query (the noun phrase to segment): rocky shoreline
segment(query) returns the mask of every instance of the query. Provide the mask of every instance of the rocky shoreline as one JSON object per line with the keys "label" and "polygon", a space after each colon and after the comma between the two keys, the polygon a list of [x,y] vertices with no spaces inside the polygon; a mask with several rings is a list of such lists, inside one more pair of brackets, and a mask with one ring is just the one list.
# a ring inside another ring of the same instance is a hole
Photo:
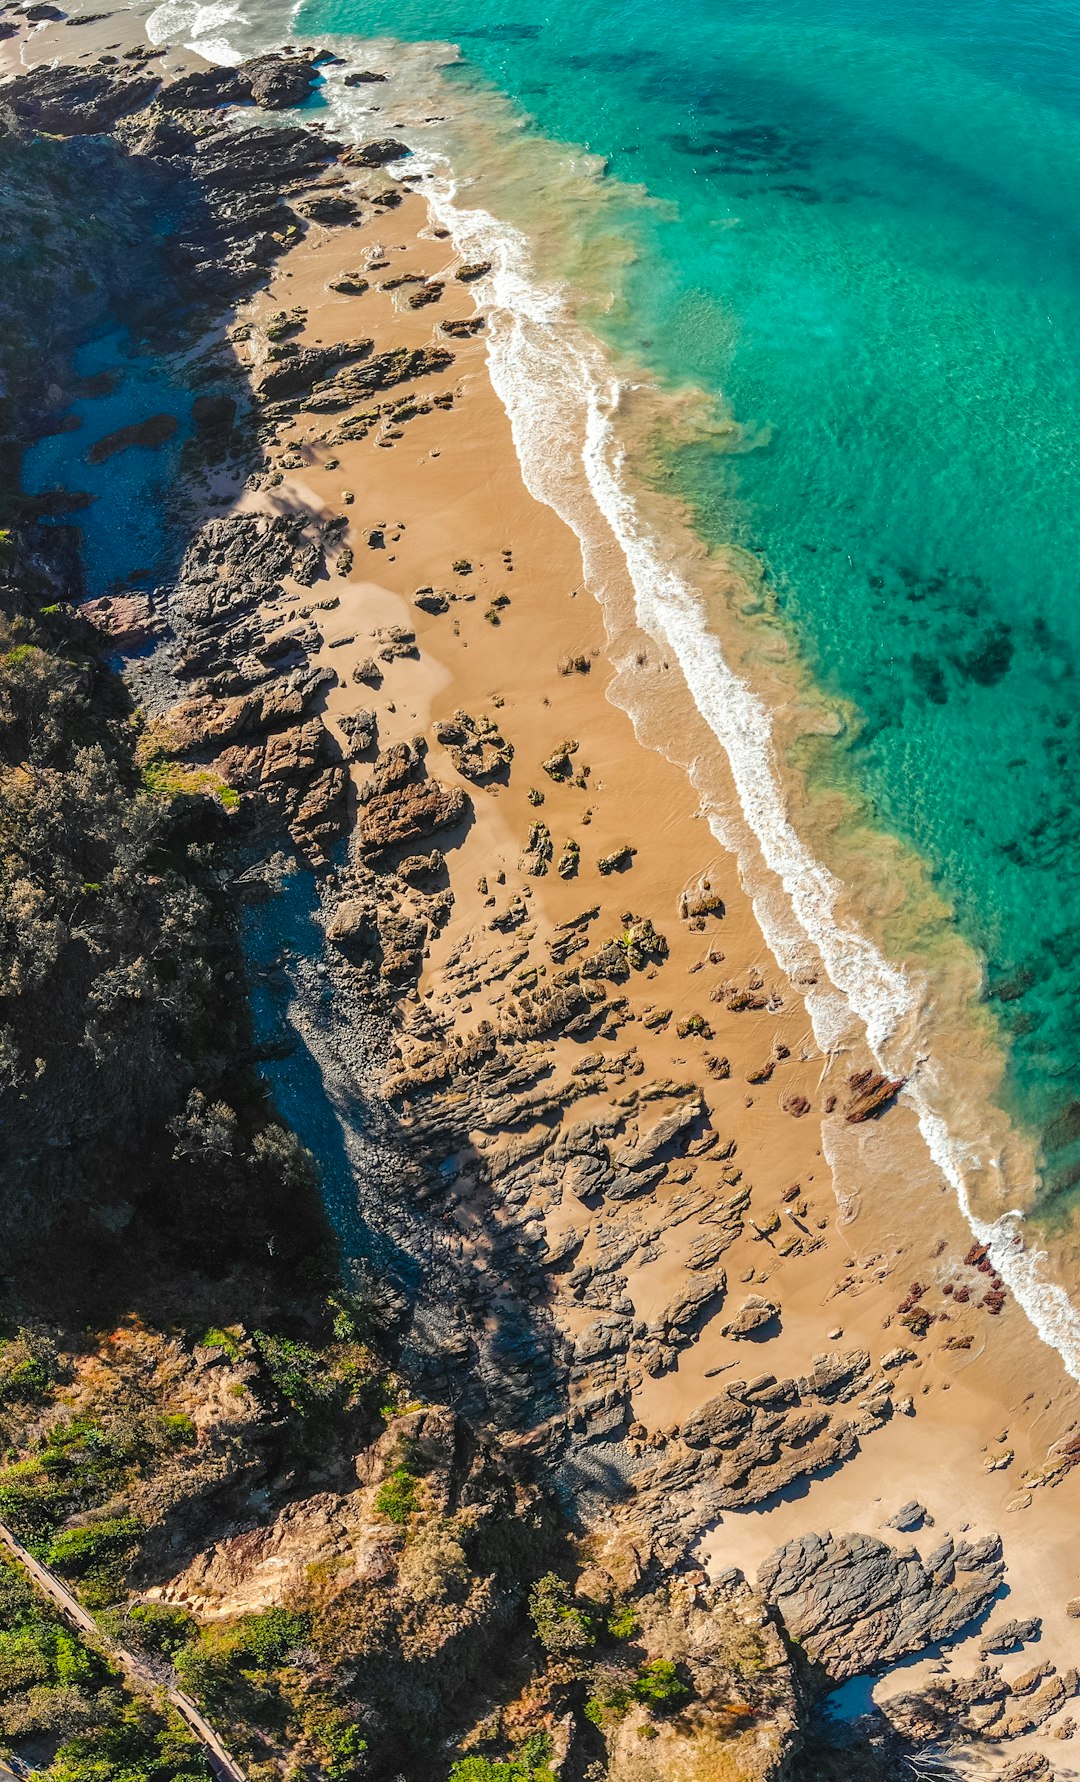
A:
{"label": "rocky shoreline", "polygon": [[[702,1548],[730,1515],[795,1500],[916,1416],[930,1344],[961,1360],[1003,1310],[1002,1286],[950,1232],[907,1290],[888,1282],[902,1252],[845,1258],[840,1287],[814,1288],[815,1328],[787,1337],[793,1270],[824,1268],[836,1221],[807,1113],[877,1130],[903,1086],[813,1052],[801,1011],[769,961],[737,941],[736,887],[721,894],[709,863],[667,879],[602,805],[614,765],[591,767],[588,739],[528,731],[490,658],[519,601],[517,541],[479,553],[466,520],[439,508],[436,577],[390,609],[367,594],[425,523],[376,500],[375,455],[421,438],[429,465],[480,376],[484,318],[466,299],[485,268],[456,264],[411,187],[407,148],[390,134],[350,145],[289,121],[239,125],[235,105],[285,111],[305,102],[333,54],[287,54],[161,80],[148,51],[114,65],[34,67],[4,87],[0,105],[19,132],[111,138],[182,218],[162,251],[191,336],[206,328],[205,391],[186,461],[190,534],[174,577],[150,591],[112,589],[84,611],[121,655],[147,724],[148,757],[177,790],[210,791],[237,829],[234,894],[244,900],[262,1018],[261,1058],[281,1106],[316,1155],[347,1264],[379,1275],[404,1377],[556,1492],[590,1562],[580,1603],[634,1603],[648,1650],[678,1657],[694,1701],[641,1736],[641,1714],[586,1716],[574,1678],[544,1702],[559,1777],[786,1777],[830,1773],[820,1748],[799,1759],[814,1702],[846,1681],[957,1641],[984,1641],[972,1675],[931,1678],[889,1702],[860,1758],[874,1775],[946,1740],[1015,1779],[1052,1774],[1040,1734],[1067,1740],[1080,1679],[1061,1654],[1029,1664],[1040,1622],[997,1607],[1008,1568],[1000,1531],[962,1518],[927,1547],[922,1504],[873,1511],[880,1533],[818,1524],[777,1542],[752,1581]],[[147,1594],[208,1618],[259,1602],[266,1579],[330,1560],[370,1576],[380,1464],[410,1432],[396,1426],[365,1458],[360,1490],[291,1504],[265,1524],[232,1532]],[[402,694],[453,637],[484,658],[468,697],[438,718],[424,682],[414,728]],[[596,658],[576,611],[543,701],[583,702]],[[454,1418],[424,1411],[442,1495],[453,1502]],[[1031,1488],[1064,1486],[1079,1452],[1066,1424]],[[737,1121],[767,1086],[776,1096],[764,1145]],[[316,495],[314,470],[366,478],[362,494]],[[24,438],[65,409],[64,379],[26,420]],[[513,847],[494,825],[531,779]],[[864,1290],[876,1294],[873,1330],[844,1335]],[[392,222],[406,235],[404,271],[382,241]],[[145,337],[161,340],[170,318],[150,308]],[[563,843],[567,798],[588,809]],[[318,312],[315,289],[344,307]],[[480,844],[494,864],[473,876]]]}

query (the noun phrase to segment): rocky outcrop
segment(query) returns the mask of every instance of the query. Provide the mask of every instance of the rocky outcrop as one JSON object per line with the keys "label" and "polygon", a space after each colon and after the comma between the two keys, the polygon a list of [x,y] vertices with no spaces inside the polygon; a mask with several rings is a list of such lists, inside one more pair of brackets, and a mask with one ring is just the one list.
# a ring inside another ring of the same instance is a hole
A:
{"label": "rocky outcrop", "polygon": [[871,1535],[807,1534],[780,1547],[762,1566],[757,1583],[809,1659],[832,1685],[952,1638],[987,1612],[997,1593],[1004,1571],[1000,1538],[994,1534],[971,1541],[943,1537],[924,1561],[916,1551],[900,1552]]}
{"label": "rocky outcrop", "polygon": [[[513,748],[504,739],[493,721],[484,717],[474,718],[462,711],[457,711],[452,720],[440,721],[434,727],[436,739],[445,747],[456,770],[465,778],[481,783],[506,773],[513,758]],[[415,604],[421,604],[419,595]]]}
{"label": "rocky outcrop", "polygon": [[106,134],[122,119],[145,108],[160,88],[159,76],[124,70],[108,71],[99,67],[84,68],[60,65],[56,67],[42,66],[24,72],[17,82],[4,86],[4,105],[22,126],[55,135]]}
{"label": "rocky outcrop", "polygon": [[850,1096],[845,1108],[845,1118],[848,1123],[858,1124],[877,1117],[889,1108],[904,1085],[904,1079],[891,1079],[868,1070],[853,1074],[849,1079]]}
{"label": "rocky outcrop", "polygon": [[[865,1351],[852,1351],[845,1355],[821,1355],[807,1377],[780,1379],[766,1372],[751,1380],[735,1379],[691,1415],[654,1463],[635,1474],[633,1482],[639,1514],[648,1520],[661,1549],[676,1552],[687,1531],[723,1511],[757,1504],[801,1478],[812,1476],[854,1456],[862,1438],[892,1416],[891,1383],[884,1375],[873,1373]],[[839,1403],[852,1406],[844,1416],[836,1414]]]}
{"label": "rocky outcrop", "polygon": [[83,603],[80,608],[81,616],[111,640],[117,649],[129,651],[142,648],[163,631],[163,623],[155,617],[153,606],[146,595],[131,594],[103,597]]}
{"label": "rocky outcrop", "polygon": [[[1080,1674],[1074,1667],[1061,1672],[1051,1661],[1036,1662],[1010,1679],[1004,1676],[1001,1667],[982,1663],[971,1676],[936,1678],[927,1688],[891,1698],[886,1707],[890,1724],[914,1743],[935,1742],[945,1737],[953,1740],[966,1735],[969,1740],[1011,1741],[1038,1732],[1080,1694]],[[1070,1738],[1076,1730],[1076,1722],[1070,1717],[1059,1720],[1053,1730],[1061,1738]]]}
{"label": "rocky outcrop", "polygon": [[743,1301],[732,1320],[722,1327],[722,1334],[734,1340],[757,1336],[780,1318],[780,1306],[761,1295],[748,1295]]}
{"label": "rocky outcrop", "polygon": [[157,591],[175,633],[178,673],[193,682],[193,695],[170,709],[159,729],[160,741],[175,755],[210,766],[245,799],[250,815],[263,825],[282,829],[312,857],[323,859],[345,823],[348,778],[339,747],[321,719],[308,713],[332,671],[310,665],[304,630],[275,636],[256,615],[260,605],[283,594],[282,576],[304,583],[314,578],[322,553],[296,517],[248,515],[208,522],[186,551],[175,586]]}
{"label": "rocky outcrop", "polygon": [[379,754],[371,775],[360,790],[357,834],[360,847],[366,853],[376,853],[400,845],[411,845],[463,820],[467,810],[467,796],[458,788],[445,786],[427,777],[423,747],[402,742]]}
{"label": "rocky outcrop", "polygon": [[317,63],[311,57],[286,54],[266,54],[232,67],[218,67],[192,71],[169,84],[162,93],[162,104],[169,111],[178,112],[207,109],[225,104],[254,103],[266,110],[278,110],[303,105],[320,79]]}

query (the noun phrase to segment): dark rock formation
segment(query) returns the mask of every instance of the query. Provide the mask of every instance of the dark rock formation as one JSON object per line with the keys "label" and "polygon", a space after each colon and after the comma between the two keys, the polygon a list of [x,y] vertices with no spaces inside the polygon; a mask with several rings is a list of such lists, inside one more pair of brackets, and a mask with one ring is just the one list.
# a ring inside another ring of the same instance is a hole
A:
{"label": "dark rock formation", "polygon": [[761,1567],[758,1583],[806,1654],[832,1684],[840,1682],[954,1636],[985,1613],[995,1597],[1004,1572],[1000,1539],[995,1534],[970,1542],[945,1536],[924,1561],[916,1552],[899,1553],[875,1536],[808,1534],[779,1548]]}
{"label": "dark rock formation", "polygon": [[21,124],[35,130],[58,135],[102,134],[111,131],[120,119],[145,108],[161,84],[156,75],[64,66],[50,67],[42,65],[21,75],[18,81],[4,86],[4,105]]}

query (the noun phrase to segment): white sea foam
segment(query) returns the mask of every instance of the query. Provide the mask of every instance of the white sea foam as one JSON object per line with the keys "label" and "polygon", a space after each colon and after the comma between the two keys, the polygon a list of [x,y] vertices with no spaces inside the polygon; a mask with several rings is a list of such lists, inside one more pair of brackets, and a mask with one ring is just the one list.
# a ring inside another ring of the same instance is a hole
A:
{"label": "white sea foam", "polygon": [[[825,965],[832,989],[811,991],[806,1001],[821,1049],[832,1049],[856,1016],[880,1070],[909,1077],[903,1098],[912,1106],[931,1156],[951,1186],[969,1226],[1042,1339],[1059,1353],[1069,1374],[1080,1382],[1080,1317],[1064,1289],[1048,1275],[1046,1253],[1025,1248],[1023,1214],[1012,1211],[987,1224],[972,1209],[969,1182],[974,1172],[1001,1177],[1000,1161],[952,1131],[934,1100],[934,1061],[916,1058],[916,1034],[924,987],[886,957],[844,913],[842,884],[810,852],[789,818],[768,708],[726,661],[719,640],[708,626],[705,602],[649,531],[624,474],[624,455],[615,427],[621,390],[601,347],[578,327],[562,292],[535,280],[527,238],[483,209],[461,205],[455,180],[445,163],[430,158],[425,192],[433,209],[464,257],[491,262],[492,272],[473,288],[488,317],[487,348],[493,385],[507,412],[526,485],[573,529],[581,543],[587,582],[602,601],[613,548],[630,575],[639,627],[675,655],[696,704],[727,756],[744,819],[756,841],[766,874],[743,862],[765,938],[785,971],[797,974],[812,948]],[[729,840],[720,812],[707,813],[718,840]],[[769,893],[779,884],[783,899]]]}
{"label": "white sea foam", "polygon": [[155,45],[179,41],[207,61],[223,65],[232,65],[243,59],[243,52],[236,49],[228,38],[220,34],[227,27],[246,26],[249,20],[236,0],[163,0],[147,20],[145,29],[150,42]]}

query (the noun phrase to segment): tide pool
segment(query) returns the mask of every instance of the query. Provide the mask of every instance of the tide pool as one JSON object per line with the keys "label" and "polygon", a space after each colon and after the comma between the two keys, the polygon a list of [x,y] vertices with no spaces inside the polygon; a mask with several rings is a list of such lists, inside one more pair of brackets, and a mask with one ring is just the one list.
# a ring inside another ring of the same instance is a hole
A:
{"label": "tide pool", "polygon": [[[75,429],[51,434],[35,442],[24,454],[23,485],[30,494],[56,489],[91,495],[92,504],[60,517],[80,527],[88,593],[95,597],[132,581],[147,583],[165,571],[174,542],[168,523],[168,498],[178,473],[184,441],[190,436],[193,392],[166,360],[132,351],[125,329],[111,328],[88,341],[74,353],[75,397],[67,414],[79,422]],[[132,444],[95,462],[93,447],[120,429],[137,425],[160,413],[173,417],[178,425],[171,437],[158,446]]]}

